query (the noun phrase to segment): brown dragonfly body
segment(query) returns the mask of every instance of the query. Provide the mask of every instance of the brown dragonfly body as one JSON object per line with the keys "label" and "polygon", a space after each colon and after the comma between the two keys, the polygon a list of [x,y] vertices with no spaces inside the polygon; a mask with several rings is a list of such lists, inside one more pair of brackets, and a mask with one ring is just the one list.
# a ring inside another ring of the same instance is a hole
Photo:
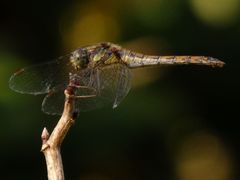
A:
{"label": "brown dragonfly body", "polygon": [[86,111],[101,107],[107,104],[111,104],[113,108],[118,106],[128,93],[131,87],[131,70],[129,69],[143,67],[167,65],[182,65],[186,64],[205,65],[215,67],[222,67],[225,63],[212,57],[198,56],[158,56],[146,55],[125,49],[118,45],[107,42],[79,48],[67,55],[52,61],[24,68],[14,74],[10,79],[9,84],[10,88],[17,92],[36,95],[41,94],[47,94],[43,101],[42,109],[45,113],[52,114],[61,114],[62,112],[64,99],[63,90],[69,87],[74,87],[76,90],[76,104],[76,108],[80,111]]}
{"label": "brown dragonfly body", "polygon": [[135,52],[127,49],[125,49],[118,45],[111,43],[107,42],[105,43],[101,43],[97,45],[91,46],[86,47],[91,55],[94,49],[95,50],[101,48],[105,49],[105,52],[102,52],[102,54],[107,54],[107,50],[118,58],[118,61],[116,58],[113,62],[107,58],[106,64],[111,63],[115,63],[122,62],[126,64],[129,68],[136,68],[149,66],[166,65],[182,65],[186,64],[205,65],[215,67],[222,67],[225,63],[215,58],[203,56],[161,56],[147,55],[140,53]]}

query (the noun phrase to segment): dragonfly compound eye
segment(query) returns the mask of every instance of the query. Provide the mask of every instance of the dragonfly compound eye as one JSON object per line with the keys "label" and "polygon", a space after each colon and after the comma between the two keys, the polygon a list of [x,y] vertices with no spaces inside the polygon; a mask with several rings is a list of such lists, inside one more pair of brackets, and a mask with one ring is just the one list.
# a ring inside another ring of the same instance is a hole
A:
{"label": "dragonfly compound eye", "polygon": [[81,48],[73,52],[72,57],[71,55],[70,61],[76,70],[86,68],[89,62],[87,51],[86,49]]}

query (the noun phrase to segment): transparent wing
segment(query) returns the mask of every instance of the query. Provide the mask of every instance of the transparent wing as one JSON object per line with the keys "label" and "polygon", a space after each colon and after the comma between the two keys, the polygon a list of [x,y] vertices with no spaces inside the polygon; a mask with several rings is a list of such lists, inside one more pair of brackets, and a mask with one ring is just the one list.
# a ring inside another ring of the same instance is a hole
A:
{"label": "transparent wing", "polygon": [[64,107],[64,101],[65,99],[64,90],[60,91],[53,91],[55,90],[51,91],[46,95],[42,103],[42,111],[47,114],[54,115],[61,115],[63,111]]}
{"label": "transparent wing", "polygon": [[[85,86],[91,87],[86,91],[82,92],[81,87],[77,92],[77,96],[80,95],[84,96],[83,97],[78,99],[76,105],[79,111],[87,111],[102,107],[108,105],[113,107],[114,108],[118,106],[119,104],[125,97],[128,93],[131,87],[131,73],[127,66],[123,64],[111,64],[113,65],[109,65],[97,68],[94,70],[90,72],[89,80],[87,85]],[[87,94],[92,95],[94,95],[95,92],[96,96],[91,97],[87,97]],[[85,95],[86,97],[85,99],[84,97]]]}
{"label": "transparent wing", "polygon": [[[73,87],[75,83],[76,89],[75,93],[76,99],[76,111],[88,111],[108,105],[114,108],[118,106],[119,104],[124,98],[128,93],[131,87],[131,73],[129,69],[125,65],[121,64],[114,64],[94,69],[90,69],[82,70],[74,74],[72,74],[71,81],[74,81]],[[52,90],[44,99],[42,105],[42,109],[45,113],[53,115],[57,114],[61,115],[63,111],[64,101],[64,92],[58,90]]]}
{"label": "transparent wing", "polygon": [[56,60],[36,65],[25,68],[17,72],[12,75],[9,81],[9,87],[13,90],[22,93],[31,94],[35,94],[33,95],[48,93],[51,89],[55,88],[66,87],[68,80],[69,67],[68,64],[69,55],[67,55]]}

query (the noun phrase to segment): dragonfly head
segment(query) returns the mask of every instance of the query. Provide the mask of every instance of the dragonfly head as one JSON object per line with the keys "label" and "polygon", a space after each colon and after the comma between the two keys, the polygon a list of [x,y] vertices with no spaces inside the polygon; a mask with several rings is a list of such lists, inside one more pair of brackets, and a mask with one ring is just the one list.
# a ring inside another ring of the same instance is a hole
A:
{"label": "dragonfly head", "polygon": [[70,58],[70,61],[74,68],[77,70],[86,68],[89,62],[89,59],[87,51],[85,48],[80,48],[76,50],[75,50],[72,54]]}

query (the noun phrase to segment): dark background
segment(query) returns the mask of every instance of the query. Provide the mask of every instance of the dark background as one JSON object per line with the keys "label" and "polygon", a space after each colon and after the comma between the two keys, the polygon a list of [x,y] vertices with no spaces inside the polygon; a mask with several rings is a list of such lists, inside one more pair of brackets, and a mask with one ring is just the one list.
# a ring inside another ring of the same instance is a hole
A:
{"label": "dark background", "polygon": [[239,113],[240,71],[239,73],[240,47],[240,0],[134,0],[130,1],[126,0],[119,1],[95,0],[86,1],[43,0],[39,1],[0,1],[0,158],[0,179],[46,179],[47,175],[44,158],[40,151],[41,143],[40,134],[45,125],[51,132],[59,117],[46,115],[41,112],[41,102],[43,97],[18,94],[8,89],[8,80],[13,72],[17,69],[25,66],[50,60],[72,51],[78,47],[103,41],[110,41],[118,43],[127,48],[148,54],[163,55],[204,55],[216,57],[224,61],[226,65],[223,69],[199,66],[187,66],[148,68],[134,71],[133,87],[129,94],[116,110],[105,108],[81,114],[67,136],[62,146],[62,153],[66,179],[97,180],[118,180],[122,179],[137,180],[165,179],[170,180],[229,180],[238,179],[239,175]]}

